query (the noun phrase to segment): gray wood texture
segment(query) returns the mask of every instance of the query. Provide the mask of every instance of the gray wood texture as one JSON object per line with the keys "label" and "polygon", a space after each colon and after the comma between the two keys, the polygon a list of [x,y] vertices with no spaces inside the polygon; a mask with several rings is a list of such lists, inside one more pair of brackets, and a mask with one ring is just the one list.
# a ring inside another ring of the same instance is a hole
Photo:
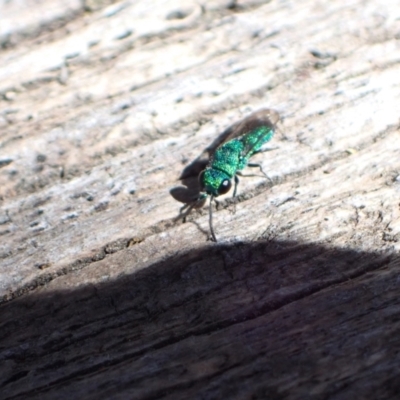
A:
{"label": "gray wood texture", "polygon": [[[0,399],[397,399],[400,388],[400,7],[399,1],[242,1],[160,0],[145,2],[0,0]],[[209,240],[208,207],[193,210],[184,224],[179,217],[179,196],[190,195],[197,179],[188,167],[203,159],[209,146],[251,113],[266,107],[276,109],[282,118],[268,151],[253,157],[269,174],[270,181],[251,169],[240,181],[236,200],[223,196],[213,218],[218,244]]]}

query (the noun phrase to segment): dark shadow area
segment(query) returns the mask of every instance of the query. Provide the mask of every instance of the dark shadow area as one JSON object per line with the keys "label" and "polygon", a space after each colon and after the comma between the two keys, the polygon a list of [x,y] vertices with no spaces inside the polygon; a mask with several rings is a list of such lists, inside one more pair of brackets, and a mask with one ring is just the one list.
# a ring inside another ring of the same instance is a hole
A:
{"label": "dark shadow area", "polygon": [[234,398],[261,399],[395,399],[399,392],[400,335],[399,256],[393,253],[366,252],[271,240],[263,240],[258,242],[208,246],[169,258],[135,274],[107,283],[91,284],[75,290],[50,293],[41,289],[0,306],[0,391],[2,399],[228,399]]}

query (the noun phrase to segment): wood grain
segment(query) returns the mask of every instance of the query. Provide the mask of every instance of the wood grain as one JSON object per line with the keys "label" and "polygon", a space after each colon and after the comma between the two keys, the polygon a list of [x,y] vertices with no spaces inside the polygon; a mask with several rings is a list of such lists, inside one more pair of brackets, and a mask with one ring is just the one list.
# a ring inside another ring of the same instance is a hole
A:
{"label": "wood grain", "polygon": [[[100,1],[70,2],[28,1],[0,3],[0,232],[0,397],[6,399],[100,398],[115,399],[282,399],[389,399],[397,397],[399,352],[400,134],[400,6],[394,1],[306,2],[283,1],[196,1],[114,2]],[[236,201],[225,195],[213,217],[218,243],[209,242],[207,207],[193,211],[183,224],[176,194],[189,193],[196,185],[196,175],[189,167],[206,156],[207,148],[252,113],[266,107],[278,110],[282,120],[268,152],[254,156],[273,181],[257,176],[242,177]]]}

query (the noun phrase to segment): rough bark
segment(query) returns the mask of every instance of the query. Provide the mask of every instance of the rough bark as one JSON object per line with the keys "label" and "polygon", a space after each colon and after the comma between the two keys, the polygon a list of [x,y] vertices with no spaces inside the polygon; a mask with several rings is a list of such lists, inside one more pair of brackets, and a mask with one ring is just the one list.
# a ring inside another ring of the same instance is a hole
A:
{"label": "rough bark", "polygon": [[[109,399],[277,399],[390,399],[399,394],[400,332],[399,270],[400,214],[400,6],[397,1],[267,1],[160,1],[148,2],[68,1],[0,2],[0,204],[0,397],[6,399],[102,398]],[[208,207],[192,211],[185,224],[179,218],[180,196],[191,194],[197,179],[192,167],[207,154],[207,149],[250,113],[266,107],[279,111],[282,120],[268,152],[254,156],[272,180],[259,176],[241,177],[237,199],[224,196],[213,216],[218,243],[209,242]]]}

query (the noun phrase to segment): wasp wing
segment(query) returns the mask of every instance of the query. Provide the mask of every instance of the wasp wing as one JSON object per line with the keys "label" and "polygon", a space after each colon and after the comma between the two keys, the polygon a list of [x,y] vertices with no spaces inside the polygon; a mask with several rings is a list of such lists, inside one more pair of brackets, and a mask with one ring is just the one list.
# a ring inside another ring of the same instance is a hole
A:
{"label": "wasp wing", "polygon": [[[261,109],[251,114],[239,122],[234,124],[230,127],[217,138],[206,150],[211,158],[218,147],[227,142],[233,139],[244,135],[260,127],[265,126],[275,130],[275,126],[280,119],[279,113],[274,110],[270,109]],[[254,146],[250,146],[250,148],[246,149],[246,155],[250,152]],[[259,140],[262,141],[263,137]]]}
{"label": "wasp wing", "polygon": [[[269,109],[262,109],[250,115],[239,124],[228,140],[241,136],[243,138],[244,148],[242,154],[243,157],[251,156],[251,154],[257,152],[261,146],[263,144],[271,138],[267,139],[268,136],[272,137],[277,123],[280,119],[279,115],[275,110]],[[259,128],[268,128],[264,130],[260,130]]]}
{"label": "wasp wing", "polygon": [[[239,122],[234,124],[217,137],[212,144],[205,149],[197,159],[186,167],[182,173],[179,179],[185,179],[189,177],[197,176],[206,166],[218,147],[227,142],[235,138],[245,135],[258,128],[265,126],[274,130],[277,123],[280,119],[279,113],[271,109],[261,109],[251,114]],[[245,148],[242,155],[245,156],[252,152],[255,147],[260,143],[269,132],[266,132],[265,135],[260,135],[256,141],[245,141]]]}

